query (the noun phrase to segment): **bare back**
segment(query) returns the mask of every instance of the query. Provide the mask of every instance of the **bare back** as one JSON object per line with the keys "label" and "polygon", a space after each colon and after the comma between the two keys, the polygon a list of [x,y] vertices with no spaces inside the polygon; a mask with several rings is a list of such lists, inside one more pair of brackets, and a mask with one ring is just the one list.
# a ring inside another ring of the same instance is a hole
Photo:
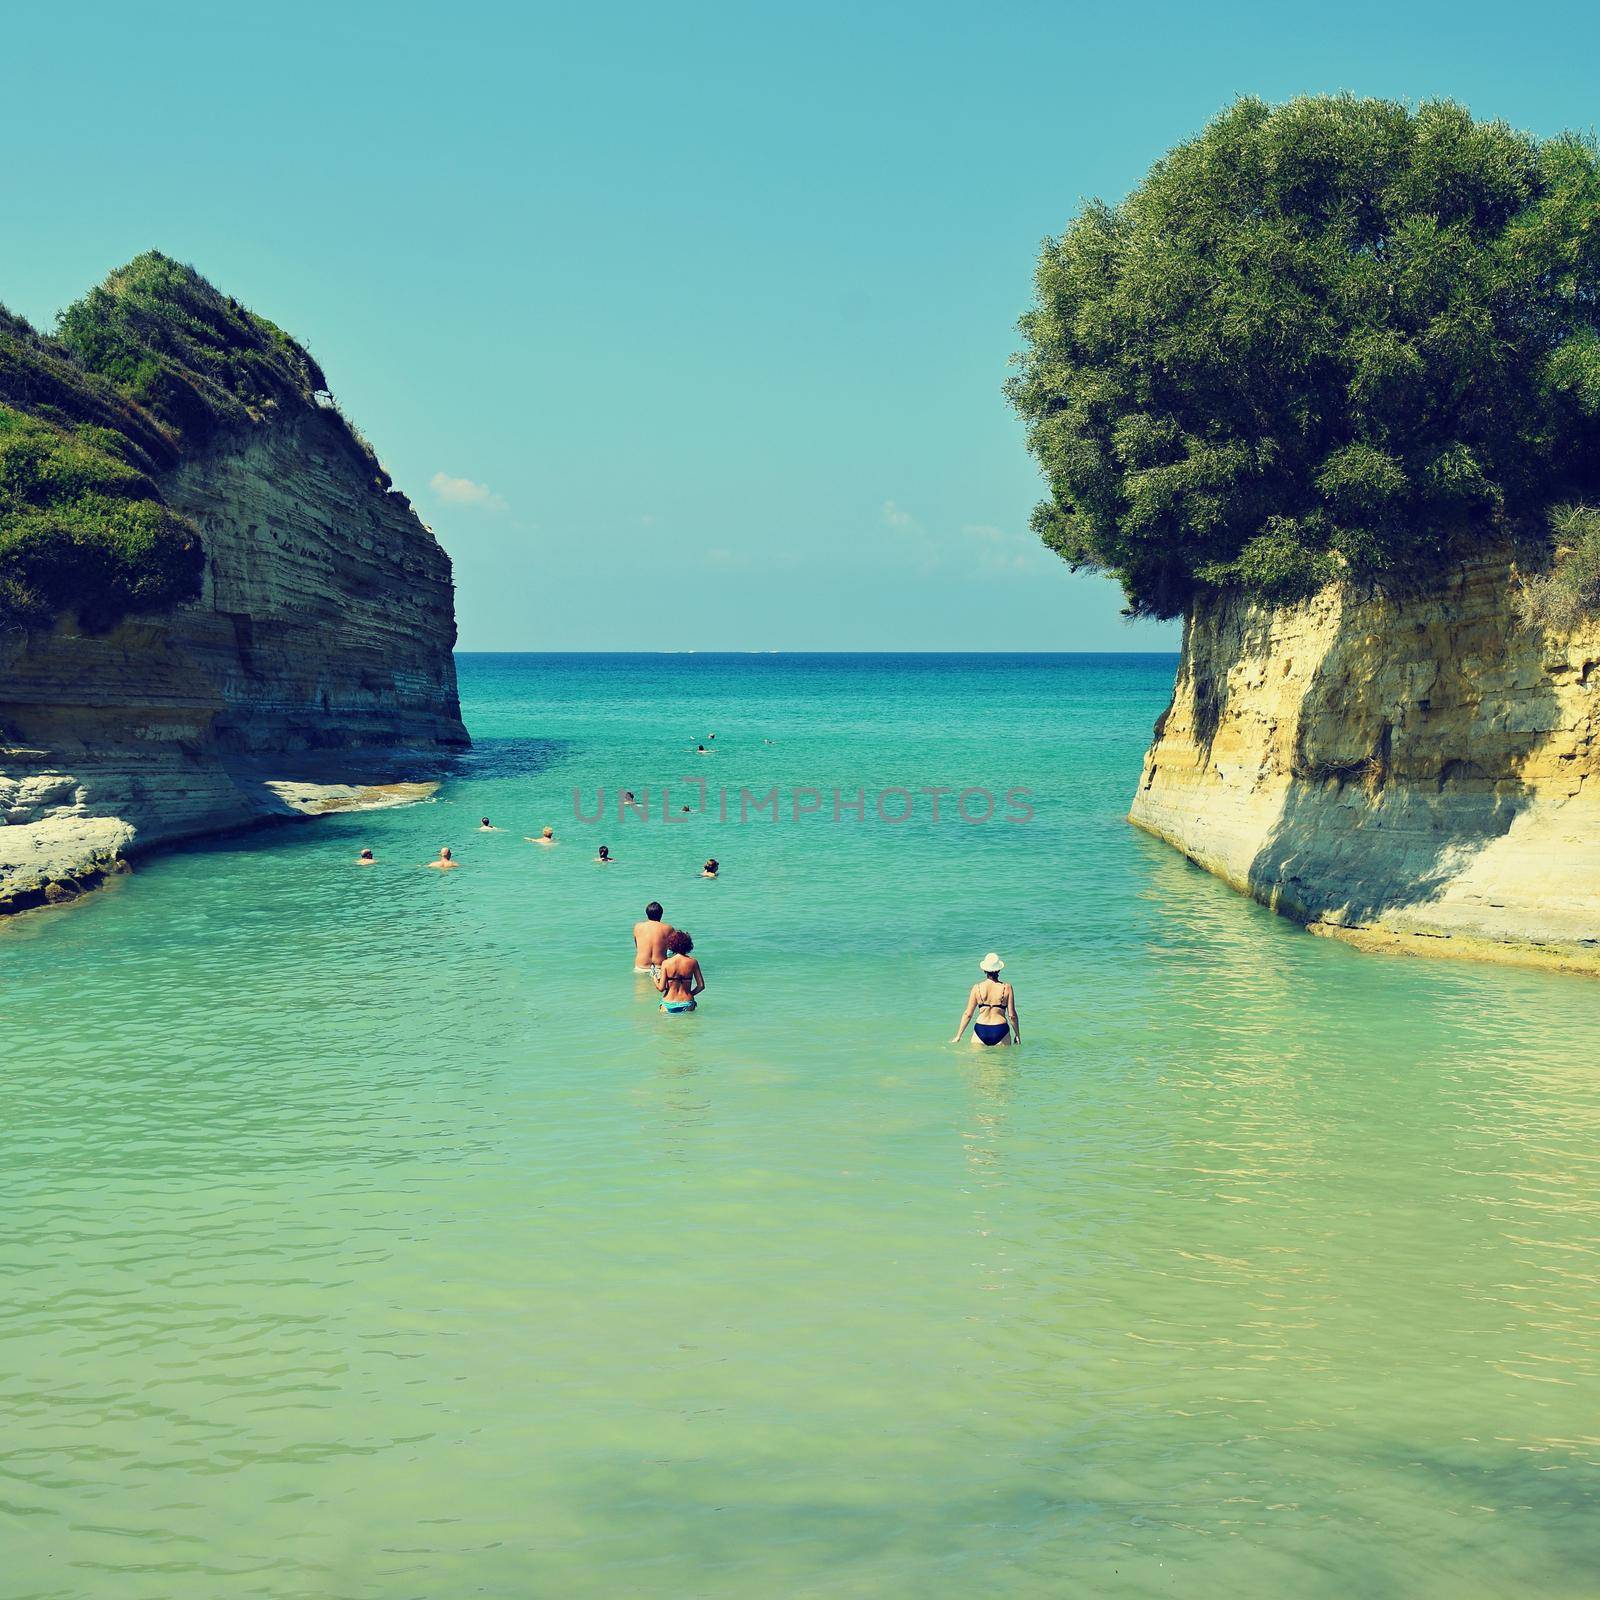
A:
{"label": "bare back", "polygon": [[1005,1020],[1007,1012],[1013,1007],[1012,985],[986,979],[973,987],[972,997],[980,1013],[987,1012],[997,1014],[993,1020]]}
{"label": "bare back", "polygon": [[635,965],[642,968],[661,964],[667,957],[666,939],[674,931],[671,925],[661,921],[644,920],[635,924],[633,930],[635,942]]}
{"label": "bare back", "polygon": [[691,956],[672,955],[662,964],[660,988],[664,1001],[681,1001],[692,1000],[705,986],[698,960]]}

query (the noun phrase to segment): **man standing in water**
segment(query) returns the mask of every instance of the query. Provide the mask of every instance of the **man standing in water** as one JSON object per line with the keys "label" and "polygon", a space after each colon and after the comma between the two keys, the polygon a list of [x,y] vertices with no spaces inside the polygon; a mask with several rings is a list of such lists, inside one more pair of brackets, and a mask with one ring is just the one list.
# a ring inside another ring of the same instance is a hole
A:
{"label": "man standing in water", "polygon": [[427,867],[443,871],[454,870],[458,869],[459,863],[454,860],[451,848],[447,846],[442,846],[440,852],[439,857],[425,864]]}
{"label": "man standing in water", "polygon": [[662,921],[663,909],[659,902],[651,901],[645,909],[645,920],[636,923],[633,928],[635,944],[635,972],[654,974],[664,960],[667,953],[667,942],[674,929]]}

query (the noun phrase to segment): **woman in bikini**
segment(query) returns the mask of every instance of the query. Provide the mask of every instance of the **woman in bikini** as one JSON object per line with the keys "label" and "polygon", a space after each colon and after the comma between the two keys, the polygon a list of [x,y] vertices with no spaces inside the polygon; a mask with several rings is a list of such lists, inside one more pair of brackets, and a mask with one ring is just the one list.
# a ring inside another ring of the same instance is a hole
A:
{"label": "woman in bikini", "polygon": [[665,941],[668,956],[654,974],[655,986],[662,996],[659,1009],[669,1014],[696,1010],[696,997],[706,986],[699,962],[692,956],[693,940],[683,929],[672,929]]}
{"label": "woman in bikini", "polygon": [[975,1013],[979,1019],[973,1025],[973,1044],[977,1047],[988,1047],[1005,1044],[1020,1044],[1020,1027],[1012,984],[1001,982],[998,976],[1004,965],[999,955],[991,952],[979,963],[984,978],[971,989],[958,1031],[950,1043],[958,1043]]}

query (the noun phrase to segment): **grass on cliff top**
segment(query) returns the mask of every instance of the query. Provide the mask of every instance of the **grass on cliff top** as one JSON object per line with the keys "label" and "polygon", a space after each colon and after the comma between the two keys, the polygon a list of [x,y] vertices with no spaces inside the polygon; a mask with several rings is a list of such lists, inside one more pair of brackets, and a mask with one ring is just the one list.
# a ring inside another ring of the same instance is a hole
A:
{"label": "grass on cliff top", "polygon": [[326,390],[326,379],[309,353],[277,326],[221,294],[195,271],[157,252],[146,252],[108,276],[103,284],[65,310],[58,319],[57,341],[84,369],[99,376],[189,444],[201,443],[221,427],[260,422],[282,407],[312,405]]}
{"label": "grass on cliff top", "polygon": [[44,627],[71,610],[86,627],[103,630],[129,614],[162,608],[197,596],[204,557],[197,529],[164,503],[157,478],[184,456],[222,437],[304,409],[328,413],[360,467],[381,491],[391,482],[366,444],[332,406],[321,369],[306,350],[276,325],[220,293],[195,271],[155,251],[137,257],[60,315],[55,338],[45,337],[0,306],[0,622]]}

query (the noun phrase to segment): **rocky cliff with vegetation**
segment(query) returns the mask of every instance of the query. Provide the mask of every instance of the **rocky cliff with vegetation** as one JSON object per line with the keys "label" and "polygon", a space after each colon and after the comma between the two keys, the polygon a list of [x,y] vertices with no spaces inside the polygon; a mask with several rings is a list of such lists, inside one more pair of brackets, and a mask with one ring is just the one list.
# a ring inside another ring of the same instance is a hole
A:
{"label": "rocky cliff with vegetation", "polygon": [[1442,101],[1416,107],[1344,96],[1271,107],[1246,99],[1162,160],[1121,205],[1092,205],[1043,250],[1011,394],[1051,491],[1034,518],[1040,537],[1072,564],[1116,575],[1134,615],[1186,618],[1174,703],[1158,725],[1131,818],[1238,887],[1306,923],[1417,950],[1458,950],[1600,969],[1600,784],[1600,155],[1591,136],[1536,139]]}
{"label": "rocky cliff with vegetation", "polygon": [[1297,603],[1272,605],[1240,596],[1198,604],[1187,624],[1173,703],[1158,725],[1131,811],[1132,820],[1246,893],[1312,927],[1370,944],[1420,953],[1485,955],[1600,972],[1600,618],[1554,623],[1507,602],[1526,581],[1509,555],[1484,556],[1422,590],[1395,597],[1336,583]]}
{"label": "rocky cliff with vegetation", "polygon": [[141,256],[64,314],[51,338],[0,311],[0,910],[68,898],[146,848],[274,816],[400,797],[442,752],[466,744],[455,688],[453,595],[449,559],[333,403],[316,362],[289,337],[168,258]]}

